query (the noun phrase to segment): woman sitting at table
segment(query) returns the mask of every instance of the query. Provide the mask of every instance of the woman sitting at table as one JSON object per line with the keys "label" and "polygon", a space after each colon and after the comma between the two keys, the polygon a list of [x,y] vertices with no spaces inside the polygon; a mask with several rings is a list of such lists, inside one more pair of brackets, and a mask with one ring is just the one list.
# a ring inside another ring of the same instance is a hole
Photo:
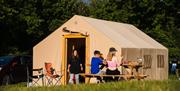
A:
{"label": "woman sitting at table", "polygon": [[[107,67],[106,74],[109,75],[120,75],[120,70],[119,72],[118,68],[120,65],[120,63],[117,59],[116,54],[117,50],[113,47],[112,46],[109,50],[109,52],[107,56]],[[106,80],[107,81],[118,81],[119,77],[114,77],[116,78],[111,77],[107,77]]]}

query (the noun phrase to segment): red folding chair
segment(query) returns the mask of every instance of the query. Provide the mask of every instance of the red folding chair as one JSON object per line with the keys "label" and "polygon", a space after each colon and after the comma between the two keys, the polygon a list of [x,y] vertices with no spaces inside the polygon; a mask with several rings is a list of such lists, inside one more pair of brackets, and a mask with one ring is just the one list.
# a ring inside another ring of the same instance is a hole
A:
{"label": "red folding chair", "polygon": [[[61,71],[60,70],[58,75],[57,73],[53,67],[52,68],[52,63],[45,63],[45,67],[46,71],[45,75],[47,82],[46,81],[46,86],[53,86],[51,85],[55,86],[59,84],[60,86],[61,82],[62,81],[60,81],[63,75]],[[56,83],[53,83],[54,82]]]}

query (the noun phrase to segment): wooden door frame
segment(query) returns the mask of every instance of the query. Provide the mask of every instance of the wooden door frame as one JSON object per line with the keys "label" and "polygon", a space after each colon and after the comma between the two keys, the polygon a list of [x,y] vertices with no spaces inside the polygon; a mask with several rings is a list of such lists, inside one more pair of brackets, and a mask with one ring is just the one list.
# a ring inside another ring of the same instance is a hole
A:
{"label": "wooden door frame", "polygon": [[[62,66],[61,70],[64,69],[64,76],[63,76],[61,81],[63,85],[66,85],[67,83],[66,79],[67,81],[67,60],[66,62],[67,58],[67,39],[70,38],[85,38],[85,45],[86,43],[85,48],[85,53],[86,51],[85,60],[85,66],[90,63],[89,59],[90,60],[89,54],[90,52],[89,48],[90,50],[90,45],[89,36],[85,36],[81,34],[65,34],[67,35],[63,35],[63,40],[62,38],[63,43],[62,46],[63,44],[62,51],[62,60],[61,65],[62,63],[61,68]],[[85,73],[89,73],[90,69],[89,67],[85,67]],[[87,82],[87,79],[85,79],[85,82]]]}

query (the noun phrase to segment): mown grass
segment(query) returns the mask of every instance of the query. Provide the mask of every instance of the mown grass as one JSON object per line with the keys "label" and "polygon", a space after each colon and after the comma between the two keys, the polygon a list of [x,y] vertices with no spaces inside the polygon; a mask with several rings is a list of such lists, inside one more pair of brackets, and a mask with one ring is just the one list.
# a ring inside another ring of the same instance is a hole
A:
{"label": "mown grass", "polygon": [[136,80],[129,81],[125,81],[115,82],[99,84],[88,84],[70,85],[65,86],[47,87],[31,87],[27,88],[26,85],[26,83],[14,84],[15,85],[2,86],[0,87],[0,91],[180,91],[180,80],[177,80],[177,77],[174,75],[169,75],[169,80],[159,81],[134,81]]}
{"label": "mown grass", "polygon": [[33,87],[27,88],[25,84],[20,84],[5,86],[0,87],[0,91],[180,91],[180,81],[176,80],[167,80],[165,81],[128,81],[114,82],[110,83],[96,84],[89,84],[71,85],[64,86],[50,87]]}

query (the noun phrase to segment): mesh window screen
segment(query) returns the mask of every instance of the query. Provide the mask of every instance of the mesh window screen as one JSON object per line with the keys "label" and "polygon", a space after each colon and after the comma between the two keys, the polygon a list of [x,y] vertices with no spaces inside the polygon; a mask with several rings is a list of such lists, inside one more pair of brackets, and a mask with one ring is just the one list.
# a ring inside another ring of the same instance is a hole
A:
{"label": "mesh window screen", "polygon": [[164,68],[164,55],[157,55],[157,67],[160,68]]}
{"label": "mesh window screen", "polygon": [[152,59],[151,55],[144,55],[144,68],[151,68],[152,63]]}

